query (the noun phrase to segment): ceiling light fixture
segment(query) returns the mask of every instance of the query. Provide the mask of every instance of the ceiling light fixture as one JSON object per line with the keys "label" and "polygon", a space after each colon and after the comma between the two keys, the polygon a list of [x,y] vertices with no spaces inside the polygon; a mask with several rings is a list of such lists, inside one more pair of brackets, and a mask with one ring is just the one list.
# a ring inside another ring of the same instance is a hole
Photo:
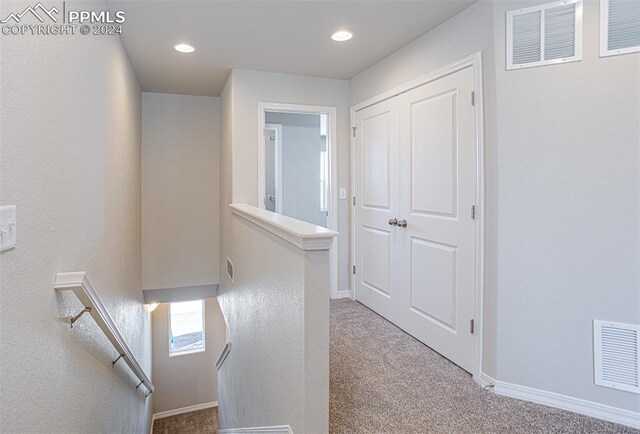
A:
{"label": "ceiling light fixture", "polygon": [[339,42],[344,42],[349,40],[352,39],[353,35],[351,32],[345,30],[341,30],[336,32],[331,36],[332,40]]}
{"label": "ceiling light fixture", "polygon": [[195,48],[192,46],[188,44],[184,43],[181,43],[176,45],[175,44],[174,49],[177,51],[183,53],[191,53],[195,51]]}

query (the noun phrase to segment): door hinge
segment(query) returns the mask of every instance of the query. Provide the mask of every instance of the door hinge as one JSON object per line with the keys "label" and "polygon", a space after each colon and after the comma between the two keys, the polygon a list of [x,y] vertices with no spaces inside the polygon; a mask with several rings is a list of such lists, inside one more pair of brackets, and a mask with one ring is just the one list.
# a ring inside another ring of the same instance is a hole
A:
{"label": "door hinge", "polygon": [[476,218],[476,207],[477,206],[473,205],[471,207],[471,217],[474,221]]}
{"label": "door hinge", "polygon": [[353,271],[354,276],[356,273],[356,267],[354,264],[352,269]]}
{"label": "door hinge", "polygon": [[471,105],[474,106],[475,106],[475,93],[473,90],[471,93]]}
{"label": "door hinge", "polygon": [[353,206],[356,206],[356,198],[354,195],[352,198],[352,202]]}
{"label": "door hinge", "polygon": [[356,133],[357,127],[353,126],[355,127],[352,127],[352,133],[353,137],[356,137]]}
{"label": "door hinge", "polygon": [[474,323],[474,319],[471,319],[470,322],[470,333],[473,334],[474,334],[475,325]]}

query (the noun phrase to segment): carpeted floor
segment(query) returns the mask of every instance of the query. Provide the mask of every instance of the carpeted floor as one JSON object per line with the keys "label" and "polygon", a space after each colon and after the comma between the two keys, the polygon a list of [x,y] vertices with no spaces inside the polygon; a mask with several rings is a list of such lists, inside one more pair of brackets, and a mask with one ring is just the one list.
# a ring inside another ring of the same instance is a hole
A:
{"label": "carpeted floor", "polygon": [[155,420],[153,427],[153,434],[214,434],[218,432],[217,408],[210,408]]}
{"label": "carpeted floor", "polygon": [[331,301],[330,390],[330,430],[332,434],[351,433],[615,433],[638,433],[637,430],[580,415],[497,395],[475,383],[470,375],[361,304],[350,300]]}
{"label": "carpeted floor", "polygon": [[[432,433],[558,433],[638,434],[637,430],[580,415],[497,395],[475,383],[469,374],[359,303],[349,300],[331,301],[330,390],[330,430],[331,434],[356,433],[393,434]],[[153,434],[209,434],[218,432],[217,408],[213,408],[155,420]]]}

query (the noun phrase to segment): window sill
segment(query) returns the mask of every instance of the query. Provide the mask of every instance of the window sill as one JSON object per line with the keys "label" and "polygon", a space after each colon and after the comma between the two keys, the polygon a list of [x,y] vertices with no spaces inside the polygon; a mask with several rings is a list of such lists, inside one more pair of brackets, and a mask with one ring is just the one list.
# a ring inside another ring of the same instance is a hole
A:
{"label": "window sill", "polygon": [[177,351],[171,352],[169,353],[169,357],[173,357],[186,355],[193,354],[201,353],[205,352],[206,348],[202,348],[198,349],[181,351]]}

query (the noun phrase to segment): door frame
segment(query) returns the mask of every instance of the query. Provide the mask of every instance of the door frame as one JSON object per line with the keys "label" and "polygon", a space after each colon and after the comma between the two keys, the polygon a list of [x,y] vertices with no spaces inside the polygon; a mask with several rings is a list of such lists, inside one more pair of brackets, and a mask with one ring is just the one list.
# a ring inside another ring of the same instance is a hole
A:
{"label": "door frame", "polygon": [[282,138],[283,130],[282,124],[272,123],[265,123],[265,130],[275,130],[275,156],[274,169],[276,177],[275,182],[276,196],[275,207],[276,213],[282,213],[282,164],[281,160],[282,154]]}
{"label": "door frame", "polygon": [[[258,109],[258,207],[265,209],[264,199],[265,195],[265,160],[264,133],[266,112],[274,112],[296,114],[327,114],[327,147],[329,154],[328,162],[329,166],[328,170],[329,174],[327,193],[328,215],[327,228],[338,232],[338,194],[337,173],[338,169],[337,160],[337,106],[321,106],[259,102]],[[338,298],[338,237],[335,237],[329,252],[330,262],[329,296],[333,298]]]}
{"label": "door frame", "polygon": [[[356,112],[414,89],[469,67],[473,68],[474,105],[475,165],[476,176],[475,209],[475,269],[474,336],[473,361],[474,359],[473,378],[477,383],[484,384],[482,377],[483,342],[484,330],[483,324],[484,276],[484,232],[485,210],[484,163],[484,138],[482,52],[477,52],[437,70],[400,85],[366,100],[351,107],[351,127],[356,128],[355,116]],[[355,252],[356,210],[352,200],[351,238],[351,264],[355,264],[356,250]],[[356,162],[354,156],[351,160],[351,191],[355,193],[356,181]],[[356,287],[355,274],[351,274],[352,299],[356,299]],[[355,156],[356,139],[352,133],[351,144],[351,155]]]}

